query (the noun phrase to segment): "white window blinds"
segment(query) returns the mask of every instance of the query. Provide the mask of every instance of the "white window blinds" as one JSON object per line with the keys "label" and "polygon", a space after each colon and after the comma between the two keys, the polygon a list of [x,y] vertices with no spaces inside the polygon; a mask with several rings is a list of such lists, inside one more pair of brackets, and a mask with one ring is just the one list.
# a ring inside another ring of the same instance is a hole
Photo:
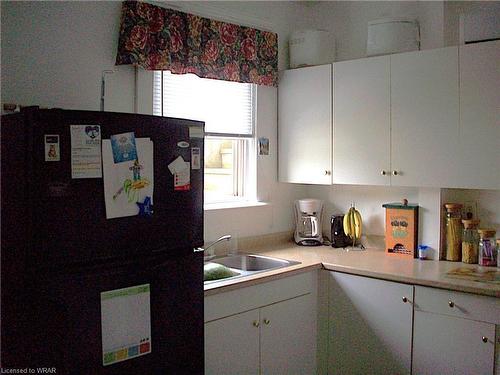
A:
{"label": "white window blinds", "polygon": [[155,71],[153,86],[153,114],[157,115],[198,120],[205,122],[205,131],[207,135],[215,135],[237,137],[252,137],[254,133],[254,113],[253,109],[254,91],[254,85],[252,84],[200,78],[192,74],[186,74],[180,75],[172,74],[168,71]]}

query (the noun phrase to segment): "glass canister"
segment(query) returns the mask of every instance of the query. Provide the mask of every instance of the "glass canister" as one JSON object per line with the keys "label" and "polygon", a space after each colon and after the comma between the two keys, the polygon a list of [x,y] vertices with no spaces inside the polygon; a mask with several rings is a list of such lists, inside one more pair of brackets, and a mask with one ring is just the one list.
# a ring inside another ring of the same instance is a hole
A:
{"label": "glass canister", "polygon": [[464,227],[462,238],[462,262],[467,263],[474,264],[478,263],[479,234],[477,228],[479,224],[479,220],[474,220],[461,220]]}
{"label": "glass canister", "polygon": [[493,229],[478,229],[479,234],[480,238],[479,243],[479,265],[484,266],[496,266],[496,244],[495,237],[496,231]]}
{"label": "glass canister", "polygon": [[444,205],[447,211],[445,220],[446,230],[446,254],[445,259],[449,261],[460,261],[462,257],[461,255],[462,243],[462,234],[461,211],[462,205],[455,203],[449,203]]}

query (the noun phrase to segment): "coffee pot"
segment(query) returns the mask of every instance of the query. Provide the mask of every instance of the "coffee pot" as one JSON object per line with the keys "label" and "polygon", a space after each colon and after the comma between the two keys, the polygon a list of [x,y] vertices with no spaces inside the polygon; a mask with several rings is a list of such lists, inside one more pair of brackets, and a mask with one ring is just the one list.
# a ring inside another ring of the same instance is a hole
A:
{"label": "coffee pot", "polygon": [[294,239],[297,244],[307,246],[315,246],[322,245],[323,238],[322,235],[322,222],[323,204],[322,200],[312,199],[295,200],[295,226]]}

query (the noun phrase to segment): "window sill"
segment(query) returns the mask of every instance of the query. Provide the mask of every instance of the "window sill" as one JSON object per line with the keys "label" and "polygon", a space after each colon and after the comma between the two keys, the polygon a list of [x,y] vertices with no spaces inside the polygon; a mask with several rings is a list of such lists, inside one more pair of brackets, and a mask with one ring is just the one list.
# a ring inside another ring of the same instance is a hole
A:
{"label": "window sill", "polygon": [[266,206],[270,204],[266,202],[252,201],[235,201],[233,202],[226,202],[212,203],[208,203],[204,205],[204,210],[206,211],[224,209],[242,208],[253,207]]}

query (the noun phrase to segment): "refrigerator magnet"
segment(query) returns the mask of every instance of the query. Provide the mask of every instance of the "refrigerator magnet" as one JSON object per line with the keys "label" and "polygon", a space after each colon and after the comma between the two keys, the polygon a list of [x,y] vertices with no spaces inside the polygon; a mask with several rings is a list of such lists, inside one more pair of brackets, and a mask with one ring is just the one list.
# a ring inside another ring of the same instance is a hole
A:
{"label": "refrigerator magnet", "polygon": [[198,147],[192,147],[191,150],[191,169],[195,170],[199,170],[201,167],[200,148]]}
{"label": "refrigerator magnet", "polygon": [[153,213],[153,207],[151,203],[151,197],[148,196],[147,195],[142,203],[138,202],[136,202],[136,203],[139,208],[139,214],[137,215],[142,216],[151,217]]}
{"label": "refrigerator magnet", "polygon": [[45,161],[60,161],[60,150],[59,135],[44,135],[45,149]]}
{"label": "refrigerator magnet", "polygon": [[124,133],[113,135],[110,137],[114,163],[120,163],[128,161],[133,161],[138,158],[136,145],[135,136],[134,132],[127,132],[129,133]]}

